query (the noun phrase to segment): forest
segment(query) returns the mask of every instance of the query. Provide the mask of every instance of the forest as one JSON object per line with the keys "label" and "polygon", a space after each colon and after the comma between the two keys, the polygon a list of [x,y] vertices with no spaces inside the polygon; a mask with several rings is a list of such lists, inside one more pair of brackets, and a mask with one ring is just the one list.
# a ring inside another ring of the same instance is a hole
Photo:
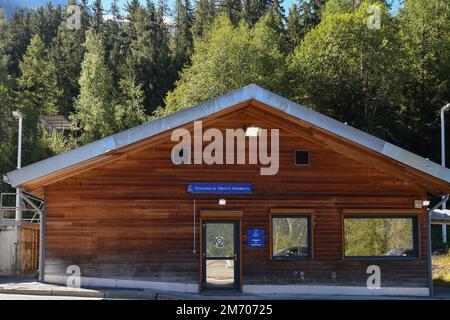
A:
{"label": "forest", "polygon": [[[0,175],[16,168],[18,122],[12,117],[12,111],[19,110],[23,116],[23,166],[151,120],[194,105],[250,83],[255,83],[276,93],[435,161],[440,162],[440,139],[439,110],[450,100],[450,0],[404,0],[399,7],[393,8],[389,1],[329,0],[296,0],[286,13],[281,0],[177,0],[171,9],[164,0],[147,0],[144,5],[138,0],[130,0],[121,8],[115,0],[109,8],[104,8],[101,0],[68,0],[66,6],[48,4],[29,10],[18,10],[8,19],[0,7]],[[49,132],[40,125],[41,116],[62,115],[71,122],[71,133]],[[9,190],[5,183],[1,183],[1,191]]]}

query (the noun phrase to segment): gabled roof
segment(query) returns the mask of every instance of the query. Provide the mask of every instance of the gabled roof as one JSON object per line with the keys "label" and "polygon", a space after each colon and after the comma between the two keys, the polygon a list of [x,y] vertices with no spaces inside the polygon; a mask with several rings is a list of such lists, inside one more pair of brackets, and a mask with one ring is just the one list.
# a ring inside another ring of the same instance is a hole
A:
{"label": "gabled roof", "polygon": [[152,121],[104,138],[86,145],[8,173],[2,178],[12,186],[16,187],[56,172],[93,159],[117,149],[124,147],[191,122],[198,119],[203,118],[249,100],[255,100],[281,111],[293,117],[334,134],[392,159],[407,166],[450,184],[450,170],[440,165],[371,135],[273,93],[254,84],[246,86],[205,102],[194,107],[177,112],[171,115]]}

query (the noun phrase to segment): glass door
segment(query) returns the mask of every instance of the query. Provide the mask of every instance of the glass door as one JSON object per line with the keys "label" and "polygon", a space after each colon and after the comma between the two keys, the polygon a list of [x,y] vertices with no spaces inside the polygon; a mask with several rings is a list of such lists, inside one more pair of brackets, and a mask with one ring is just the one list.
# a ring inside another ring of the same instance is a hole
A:
{"label": "glass door", "polygon": [[239,282],[240,268],[239,264],[240,260],[239,235],[239,221],[203,221],[202,230],[203,237],[202,241],[202,257],[203,269],[202,281],[203,289],[220,289],[218,290],[230,289],[239,290]]}

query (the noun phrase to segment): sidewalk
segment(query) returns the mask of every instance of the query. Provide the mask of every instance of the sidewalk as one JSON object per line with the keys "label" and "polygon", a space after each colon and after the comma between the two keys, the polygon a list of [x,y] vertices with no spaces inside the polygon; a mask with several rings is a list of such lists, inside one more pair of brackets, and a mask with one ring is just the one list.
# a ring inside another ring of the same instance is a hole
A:
{"label": "sidewalk", "polygon": [[135,299],[156,300],[158,295],[154,292],[150,292],[145,290],[116,290],[96,288],[72,288],[60,285],[45,284],[36,281],[35,277],[16,277],[10,276],[6,277],[2,276],[0,279],[0,293],[7,294],[23,294],[49,296],[61,296],[84,297],[114,299]]}
{"label": "sidewalk", "polygon": [[414,300],[427,299],[450,300],[450,289],[435,288],[435,297],[397,297],[391,296],[387,297],[379,296],[349,296],[339,295],[335,296],[289,295],[261,295],[234,293],[218,294],[209,293],[201,295],[197,294],[168,292],[157,292],[139,289],[134,290],[126,289],[96,288],[72,288],[60,285],[45,284],[36,281],[35,277],[13,276],[0,276],[0,294],[35,295],[61,297],[75,297],[109,299],[161,300],[286,300],[349,300],[385,300]]}

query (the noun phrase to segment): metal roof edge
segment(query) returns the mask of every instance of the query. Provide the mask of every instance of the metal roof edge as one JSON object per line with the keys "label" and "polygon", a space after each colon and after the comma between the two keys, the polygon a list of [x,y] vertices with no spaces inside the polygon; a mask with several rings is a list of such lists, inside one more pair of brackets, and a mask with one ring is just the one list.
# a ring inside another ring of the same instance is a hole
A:
{"label": "metal roof edge", "polygon": [[7,173],[3,181],[9,183],[12,187],[16,187],[28,182],[42,177],[52,173],[105,154],[111,151],[128,145],[195,120],[212,114],[244,101],[253,99],[259,87],[253,84],[250,84],[207,101],[191,108],[185,109],[175,113],[140,125],[123,131],[63,153],[37,162],[16,170]]}
{"label": "metal roof edge", "polygon": [[19,186],[25,183],[107,153],[112,150],[123,147],[187,123],[210,115],[245,101],[254,99],[306,122],[335,134],[395,160],[446,182],[450,184],[450,170],[438,164],[362,131],[269,91],[254,84],[250,84],[195,106],[115,134],[83,146],[38,162],[6,174],[6,178],[13,187]]}

